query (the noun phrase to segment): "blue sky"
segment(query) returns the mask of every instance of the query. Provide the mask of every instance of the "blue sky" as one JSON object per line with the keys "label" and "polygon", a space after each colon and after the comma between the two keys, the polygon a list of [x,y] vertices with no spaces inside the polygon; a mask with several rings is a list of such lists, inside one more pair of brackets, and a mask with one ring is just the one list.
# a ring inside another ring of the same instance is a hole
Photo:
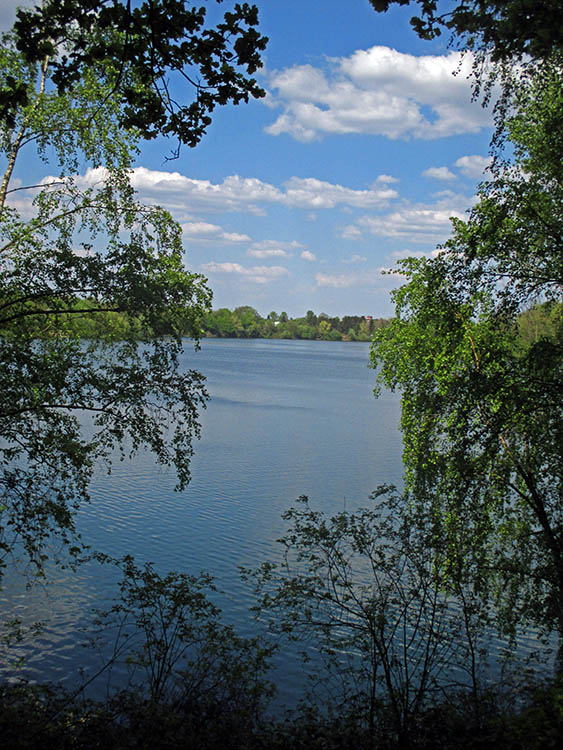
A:
{"label": "blue sky", "polygon": [[[209,133],[197,149],[184,148],[176,161],[165,160],[174,144],[159,140],[143,145],[131,179],[143,199],[166,206],[183,227],[187,266],[206,275],[214,292],[214,307],[252,304],[263,316],[272,310],[302,316],[308,309],[340,316],[347,314],[392,315],[389,291],[398,284],[397,276],[381,274],[405,255],[429,254],[449,235],[449,216],[463,216],[474,199],[475,188],[486,167],[492,113],[471,100],[471,87],[466,75],[470,62],[454,77],[458,59],[443,37],[431,43],[419,40],[410,28],[410,8],[397,8],[386,14],[375,14],[367,0],[262,0],[259,4],[262,32],[270,38],[259,80],[268,93],[265,100],[217,110]],[[5,29],[13,2],[4,2],[0,23]]]}

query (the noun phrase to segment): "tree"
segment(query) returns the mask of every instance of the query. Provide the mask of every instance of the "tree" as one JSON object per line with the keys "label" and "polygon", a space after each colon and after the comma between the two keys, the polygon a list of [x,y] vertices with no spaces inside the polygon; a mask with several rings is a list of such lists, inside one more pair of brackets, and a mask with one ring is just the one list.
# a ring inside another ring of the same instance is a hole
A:
{"label": "tree", "polygon": [[563,371],[563,329],[559,322],[535,338],[518,338],[519,322],[527,309],[543,300],[557,306],[563,298],[563,145],[561,125],[563,95],[561,59],[557,57],[529,69],[513,90],[510,113],[503,123],[513,155],[496,161],[493,178],[479,187],[479,199],[466,221],[453,220],[453,235],[434,259],[410,259],[400,264],[407,283],[395,292],[396,316],[389,326],[376,332],[372,348],[373,365],[380,367],[379,382],[401,391],[406,485],[421,526],[427,530],[428,544],[442,552],[446,572],[452,582],[466,581],[497,606],[499,628],[513,634],[522,623],[534,623],[546,633],[554,631],[559,635],[558,672],[563,673],[563,402],[561,386]]}
{"label": "tree", "polygon": [[318,325],[318,331],[320,339],[328,339],[331,331],[331,326],[330,322],[326,319],[321,319]]}
{"label": "tree", "polygon": [[535,59],[548,59],[554,51],[561,49],[563,22],[563,10],[561,4],[547,0],[463,0],[457,4],[435,0],[369,0],[376,12],[386,12],[393,3],[402,6],[416,4],[420,5],[420,16],[411,17],[411,24],[418,35],[424,39],[431,39],[440,35],[443,28],[450,31],[458,44],[472,50],[488,52],[494,61],[507,60],[511,58],[529,56]]}
{"label": "tree", "polygon": [[257,337],[260,333],[260,325],[263,321],[263,320],[257,311],[252,306],[240,306],[233,311],[233,315],[239,336],[248,337]]}
{"label": "tree", "polygon": [[220,337],[230,337],[235,335],[235,325],[231,311],[226,308],[221,308],[215,312],[217,330]]}
{"label": "tree", "polygon": [[[439,552],[428,546],[423,532],[403,510],[404,498],[387,486],[374,493],[375,506],[352,513],[342,512],[330,518],[312,508],[306,496],[282,516],[291,524],[280,542],[285,550],[282,564],[264,563],[258,571],[244,571],[255,583],[259,595],[258,616],[269,618],[271,632],[299,642],[305,651],[303,655],[310,669],[318,667],[327,690],[319,700],[325,709],[335,708],[339,716],[352,719],[358,728],[356,737],[367,731],[372,748],[390,725],[392,737],[380,745],[404,749],[412,747],[422,713],[431,706],[447,683],[451,687],[453,669],[469,672],[468,686],[474,698],[474,710],[480,710],[475,657],[484,644],[482,627],[487,616],[476,596],[460,588],[457,600],[444,594],[444,575],[439,566]],[[315,655],[321,656],[321,664],[315,664]]]}
{"label": "tree", "polygon": [[216,591],[212,578],[203,572],[198,577],[171,571],[162,577],[150,563],[138,568],[130,556],[116,563],[123,571],[119,597],[109,610],[97,612],[93,642],[103,653],[108,665],[120,664],[126,667],[129,677],[127,689],[138,704],[140,695],[146,699],[144,710],[156,709],[159,705],[181,707],[195,716],[210,707],[217,713],[231,715],[248,730],[260,715],[263,704],[272,692],[264,677],[273,648],[264,646],[257,638],[247,639],[238,637],[232,627],[221,623],[221,610],[209,599]]}
{"label": "tree", "polygon": [[[179,2],[145,3],[133,11],[129,3],[109,2],[44,2],[40,9],[20,12],[16,36],[5,36],[0,53],[0,89],[4,92],[0,136],[5,166],[0,198],[0,566],[10,553],[28,560],[41,573],[51,534],[70,543],[73,555],[81,552],[74,533],[74,512],[88,496],[88,486],[94,464],[147,447],[161,464],[175,466],[179,488],[188,483],[192,442],[199,434],[197,415],[206,398],[203,376],[193,370],[181,371],[179,363],[183,335],[197,339],[212,296],[203,277],[187,272],[182,261],[181,229],[164,209],[139,203],[128,180],[139,137],[152,137],[160,128],[192,146],[203,135],[211,106],[236,99],[245,85],[252,91],[255,85],[227,62],[240,63],[263,44],[238,24],[254,25],[254,9],[238,5],[216,32],[202,29],[203,12]],[[163,85],[168,67],[182,74],[190,62],[199,66],[207,83],[198,90],[195,108],[172,110]],[[16,160],[33,148],[57,172],[36,185],[11,187]],[[119,313],[128,325],[86,341],[68,321]],[[132,108],[144,102],[150,108],[160,96],[164,115],[136,124]],[[30,41],[25,55],[18,51],[23,39]],[[148,66],[154,64],[156,73],[147,78]],[[9,204],[15,194],[22,208]]]}
{"label": "tree", "polygon": [[[144,138],[154,138],[159,135],[173,135],[181,143],[194,147],[205,133],[216,105],[245,102],[251,97],[263,97],[265,93],[250,76],[261,66],[260,52],[265,49],[267,39],[257,32],[258,14],[256,6],[237,3],[215,27],[205,27],[206,10],[183,0],[145,0],[134,7],[130,0],[44,0],[40,7],[18,10],[14,31],[17,47],[27,63],[40,64],[49,57],[51,82],[62,95],[82,79],[84,70],[91,66],[101,67],[110,59],[118,68],[112,82],[112,94],[120,104],[119,121],[124,128],[133,128]],[[17,77],[7,77],[3,83],[3,104],[0,108],[0,116],[12,125],[20,108],[30,104],[33,96]],[[187,90],[196,92],[192,103],[183,101]],[[64,54],[59,56],[60,45],[64,45]]]}

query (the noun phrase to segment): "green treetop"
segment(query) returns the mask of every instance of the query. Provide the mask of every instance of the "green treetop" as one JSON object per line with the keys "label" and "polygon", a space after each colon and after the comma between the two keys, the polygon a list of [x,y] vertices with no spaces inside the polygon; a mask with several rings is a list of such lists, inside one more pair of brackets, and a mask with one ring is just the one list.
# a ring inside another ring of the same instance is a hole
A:
{"label": "green treetop", "polygon": [[466,221],[455,220],[452,237],[436,258],[404,261],[400,267],[407,283],[394,293],[396,317],[389,326],[376,332],[372,350],[373,364],[380,367],[379,382],[401,391],[406,483],[412,509],[427,530],[428,542],[438,550],[453,587],[469,582],[484,599],[497,603],[500,627],[512,634],[523,622],[533,622],[548,632],[555,630],[560,638],[559,671],[563,670],[563,412],[563,330],[560,316],[554,314],[550,328],[535,338],[518,336],[522,312],[541,301],[549,301],[556,311],[563,300],[563,142],[560,125],[563,92],[560,59],[553,59],[528,71],[513,90],[510,113],[504,124],[513,156],[497,159],[492,178],[481,186],[477,202]]}

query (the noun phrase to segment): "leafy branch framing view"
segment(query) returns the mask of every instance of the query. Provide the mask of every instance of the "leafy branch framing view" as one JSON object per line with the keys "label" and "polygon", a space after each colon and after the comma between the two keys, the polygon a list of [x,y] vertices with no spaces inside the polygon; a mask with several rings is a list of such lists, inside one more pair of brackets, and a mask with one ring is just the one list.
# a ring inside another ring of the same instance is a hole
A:
{"label": "leafy branch framing view", "polygon": [[[101,707],[49,687],[3,686],[0,711],[11,747],[59,746],[149,746],[191,746],[302,747],[320,739],[325,746],[412,747],[554,746],[563,731],[560,706],[563,671],[563,171],[562,10],[549,2],[453,3],[395,1],[421,8],[412,28],[424,39],[448,30],[457,46],[475,55],[474,91],[488,96],[500,84],[490,176],[483,182],[467,220],[454,219],[452,236],[432,258],[402,260],[398,267],[406,283],[393,293],[396,317],[373,333],[371,356],[380,385],[401,391],[405,492],[382,487],[368,509],[327,519],[304,499],[286,513],[285,564],[243,573],[257,589],[257,610],[277,636],[315,644],[318,699],[308,697],[300,714],[284,724],[268,721],[263,709],[272,690],[264,675],[276,649],[271,641],[241,638],[220,620],[211,578],[137,567],[130,556],[116,562],[124,576],[114,607],[99,614],[100,637],[116,632],[107,667],[124,659],[131,680]],[[177,0],[45,2],[22,12],[0,51],[0,138],[6,167],[0,188],[0,456],[0,576],[25,563],[36,577],[44,574],[54,536],[78,566],[88,547],[75,533],[74,514],[88,498],[91,472],[117,449],[123,456],[147,447],[161,464],[174,466],[180,487],[186,486],[206,392],[201,374],[178,367],[185,336],[197,341],[203,330],[222,336],[262,326],[251,307],[212,312],[207,280],[183,267],[181,229],[164,208],[142,205],[130,185],[130,169],[141,140],[168,134],[180,145],[195,146],[207,131],[214,107],[264,96],[254,77],[267,41],[257,30],[258,10],[238,3],[213,27],[205,27],[206,10]],[[534,625],[545,640],[555,633],[559,643],[553,680],[535,684],[533,696],[509,707],[510,688],[496,692],[483,679],[489,634],[497,631],[515,645],[519,632]],[[262,324],[302,338],[362,338],[359,321],[345,330],[311,311],[294,325],[272,312]],[[37,185],[12,187],[15,164],[32,148],[57,172]],[[111,320],[116,330],[85,338],[80,328]],[[194,101],[178,101],[168,82],[179,76]],[[17,189],[33,197],[20,211],[9,202]],[[88,434],[80,424],[87,413],[94,427]],[[369,0],[377,12],[394,3]],[[24,716],[27,732],[15,731]]]}

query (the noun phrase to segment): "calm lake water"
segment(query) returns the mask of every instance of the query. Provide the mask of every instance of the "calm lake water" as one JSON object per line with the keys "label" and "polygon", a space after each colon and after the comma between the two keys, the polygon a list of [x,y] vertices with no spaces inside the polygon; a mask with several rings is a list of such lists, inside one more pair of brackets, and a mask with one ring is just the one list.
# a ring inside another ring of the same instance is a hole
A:
{"label": "calm lake water", "polygon": [[[84,539],[95,548],[113,556],[132,554],[138,563],[152,560],[160,571],[211,572],[223,594],[219,602],[226,620],[247,636],[256,626],[249,613],[251,597],[246,585],[239,580],[237,565],[255,567],[263,561],[279,559],[281,548],[275,541],[286,528],[280,516],[301,495],[308,494],[313,505],[329,514],[369,504],[369,494],[380,483],[401,483],[401,438],[398,428],[400,404],[398,395],[384,391],[378,400],[374,399],[375,372],[368,368],[369,344],[270,340],[207,340],[197,354],[187,343],[184,364],[205,374],[211,399],[201,417],[203,438],[197,442],[190,486],[182,493],[174,493],[175,476],[159,467],[145,454],[114,466],[111,476],[100,470],[92,486],[92,503],[81,510],[78,525]],[[60,680],[72,686],[82,668],[91,673],[98,667],[95,655],[83,649],[79,626],[88,624],[92,607],[107,605],[113,595],[116,576],[111,569],[90,564],[76,572],[52,570],[50,584],[27,592],[21,579],[8,580],[0,596],[0,618],[20,617],[27,624],[41,619],[48,624],[40,636],[10,651],[10,659],[24,657],[23,667],[13,668],[10,662],[4,664],[4,674],[23,674],[35,680]],[[288,670],[284,692],[292,692],[292,670]]]}
{"label": "calm lake water", "polygon": [[[368,344],[269,340],[208,340],[196,354],[188,343],[184,355],[185,366],[204,372],[211,400],[201,415],[202,433],[192,465],[192,481],[183,493],[174,493],[174,474],[157,466],[148,454],[140,454],[132,461],[116,462],[110,476],[100,469],[93,482],[91,503],[79,511],[78,528],[91,547],[115,557],[132,554],[138,564],[152,560],[161,574],[173,570],[196,574],[203,570],[212,574],[221,593],[217,600],[225,618],[241,635],[250,636],[260,627],[248,611],[253,602],[250,587],[239,579],[238,566],[258,567],[261,562],[280,560],[283,548],[276,541],[286,528],[281,516],[300,495],[308,495],[313,507],[329,514],[370,504],[369,494],[382,483],[401,484],[400,396],[384,391],[378,400],[374,399],[375,372],[368,368],[369,348]],[[59,682],[73,688],[84,674],[93,675],[102,664],[102,656],[83,646],[86,639],[79,628],[89,628],[93,607],[108,608],[116,591],[117,573],[111,566],[82,565],[76,573],[58,568],[49,571],[49,584],[26,590],[24,577],[7,576],[0,594],[0,622],[17,617],[26,625],[40,620],[46,624],[39,636],[27,639],[4,655],[0,675]],[[280,691],[280,703],[291,704],[299,694],[305,678],[293,651],[279,657],[276,678]],[[538,646],[534,632],[526,632],[520,642],[520,654],[527,655]],[[95,697],[103,697],[108,673],[89,689]],[[493,651],[500,656],[507,644],[493,636]],[[111,676],[115,683],[125,678],[115,669]]]}

